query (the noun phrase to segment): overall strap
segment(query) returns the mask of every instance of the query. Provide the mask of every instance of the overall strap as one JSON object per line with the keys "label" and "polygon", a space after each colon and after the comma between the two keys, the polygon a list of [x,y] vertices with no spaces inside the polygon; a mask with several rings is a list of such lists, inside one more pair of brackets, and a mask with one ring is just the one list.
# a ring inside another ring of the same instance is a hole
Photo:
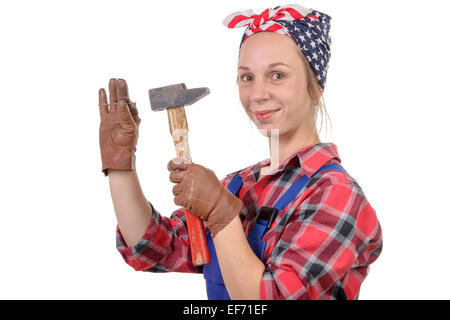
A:
{"label": "overall strap", "polygon": [[238,196],[238,192],[240,189],[243,183],[242,177],[240,176],[239,172],[237,172],[227,186],[228,190],[236,196]]}

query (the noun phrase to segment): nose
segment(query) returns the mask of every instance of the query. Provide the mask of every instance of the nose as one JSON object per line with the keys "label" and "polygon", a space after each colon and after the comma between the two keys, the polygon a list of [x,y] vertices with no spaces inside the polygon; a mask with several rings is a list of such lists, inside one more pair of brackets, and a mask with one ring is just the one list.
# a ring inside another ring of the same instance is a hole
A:
{"label": "nose", "polygon": [[263,101],[269,99],[270,95],[269,88],[267,84],[265,83],[264,79],[255,79],[251,87],[250,94],[250,99],[252,102],[256,102]]}

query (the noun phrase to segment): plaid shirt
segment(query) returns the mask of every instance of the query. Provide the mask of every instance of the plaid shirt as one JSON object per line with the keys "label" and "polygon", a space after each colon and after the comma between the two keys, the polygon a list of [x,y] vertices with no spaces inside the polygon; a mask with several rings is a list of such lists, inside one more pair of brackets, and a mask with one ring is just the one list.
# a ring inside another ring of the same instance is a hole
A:
{"label": "plaid shirt", "polygon": [[[263,262],[266,267],[261,280],[260,289],[260,299],[357,299],[361,284],[369,270],[369,265],[377,259],[382,249],[382,231],[374,210],[369,203],[357,181],[348,174],[338,171],[329,171],[325,170],[312,178],[295,199],[285,209],[281,210],[268,231],[261,239],[267,242]],[[273,206],[296,179],[305,174],[309,177],[325,164],[337,164],[341,163],[336,146],[332,143],[320,143],[313,146],[304,147],[288,158],[278,169],[257,182],[261,168],[270,163],[270,158],[228,175],[220,182],[226,187],[236,173],[243,177],[243,184],[239,192],[239,197],[244,203],[240,216],[245,234],[249,235],[255,223],[255,206]],[[153,218],[141,240],[134,247],[127,247],[118,227],[116,232],[117,248],[127,264],[139,271],[162,272],[171,271],[201,273],[203,268],[193,266],[189,246],[189,241],[183,207],[175,211],[170,218],[162,216],[151,203],[153,211]]]}

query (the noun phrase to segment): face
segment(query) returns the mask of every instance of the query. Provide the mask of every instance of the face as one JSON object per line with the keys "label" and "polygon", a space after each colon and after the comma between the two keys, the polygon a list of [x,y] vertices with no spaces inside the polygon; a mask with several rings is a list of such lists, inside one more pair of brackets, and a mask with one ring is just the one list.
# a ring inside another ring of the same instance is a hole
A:
{"label": "face", "polygon": [[270,129],[278,129],[280,137],[284,135],[298,134],[302,131],[306,132],[311,129],[313,113],[312,102],[307,89],[307,81],[304,63],[297,52],[298,48],[293,40],[287,36],[273,32],[258,32],[245,40],[241,49],[238,65],[238,83],[240,100],[247,114],[261,132],[270,135]]}

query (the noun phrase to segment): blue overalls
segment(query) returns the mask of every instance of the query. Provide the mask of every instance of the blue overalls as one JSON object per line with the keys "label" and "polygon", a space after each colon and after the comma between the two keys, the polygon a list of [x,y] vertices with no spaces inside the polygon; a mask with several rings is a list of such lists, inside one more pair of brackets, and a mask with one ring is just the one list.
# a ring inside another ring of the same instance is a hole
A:
{"label": "blue overalls", "polygon": [[[250,234],[247,239],[251,248],[261,261],[263,260],[266,242],[261,240],[263,236],[270,228],[272,222],[276,217],[279,211],[282,211],[288,204],[294,200],[302,189],[310,179],[305,174],[298,179],[292,185],[283,195],[273,207],[262,206],[256,208],[257,220]],[[203,266],[203,272],[206,283],[207,295],[209,300],[230,300],[230,297],[225,286],[221,273],[213,241],[210,231],[206,231],[207,242],[210,255],[210,263]],[[238,197],[238,193],[243,183],[241,176],[237,173],[227,186],[228,190]],[[312,176],[321,171],[326,170],[333,169],[346,172],[340,165],[325,165],[315,172]]]}

